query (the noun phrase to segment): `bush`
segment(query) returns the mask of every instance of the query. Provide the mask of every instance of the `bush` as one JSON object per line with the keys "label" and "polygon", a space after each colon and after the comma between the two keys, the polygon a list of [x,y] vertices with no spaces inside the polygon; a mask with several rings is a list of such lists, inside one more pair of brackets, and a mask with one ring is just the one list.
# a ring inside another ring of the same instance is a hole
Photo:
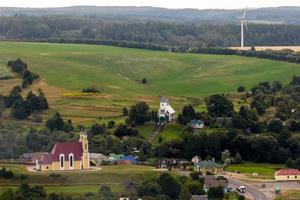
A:
{"label": "bush", "polygon": [[245,87],[243,86],[239,86],[237,90],[238,93],[245,92]]}

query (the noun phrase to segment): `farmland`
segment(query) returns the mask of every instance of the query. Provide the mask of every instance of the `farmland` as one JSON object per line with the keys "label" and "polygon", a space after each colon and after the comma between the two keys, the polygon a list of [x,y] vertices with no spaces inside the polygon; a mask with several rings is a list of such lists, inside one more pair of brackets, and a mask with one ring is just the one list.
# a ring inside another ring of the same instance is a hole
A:
{"label": "farmland", "polygon": [[[39,74],[43,78],[26,90],[36,90],[40,88],[44,91],[50,103],[50,110],[42,114],[46,119],[57,110],[65,117],[72,119],[74,123],[89,124],[96,122],[107,122],[110,118],[118,122],[123,122],[122,113],[122,107],[128,107],[138,101],[146,101],[153,109],[157,109],[160,95],[167,96],[175,110],[180,110],[184,104],[191,103],[199,110],[203,109],[203,97],[216,93],[234,92],[239,85],[243,85],[248,89],[260,81],[268,81],[279,80],[285,83],[294,75],[299,75],[300,66],[295,64],[274,61],[263,59],[234,56],[185,54],[105,46],[35,43],[0,42],[0,69],[6,73],[5,66],[8,60],[21,58],[27,62],[31,70]],[[13,79],[0,81],[0,93],[8,94],[11,87],[19,83],[17,79]],[[102,92],[96,95],[88,96],[78,96],[82,89],[93,86]],[[139,83],[142,78],[147,78],[147,84]],[[5,119],[9,115],[3,115]]]}

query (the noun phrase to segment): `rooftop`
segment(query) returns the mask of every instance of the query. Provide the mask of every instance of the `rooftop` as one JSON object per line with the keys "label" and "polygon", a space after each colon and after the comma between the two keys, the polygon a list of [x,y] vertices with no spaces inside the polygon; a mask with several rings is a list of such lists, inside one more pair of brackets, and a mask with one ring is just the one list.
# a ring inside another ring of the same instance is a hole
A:
{"label": "rooftop", "polygon": [[294,175],[300,175],[300,171],[297,169],[282,169],[276,172],[277,177],[278,176]]}
{"label": "rooftop", "polygon": [[198,163],[194,164],[197,166],[204,168],[223,168],[224,166],[215,162],[211,160],[206,160],[202,161]]}

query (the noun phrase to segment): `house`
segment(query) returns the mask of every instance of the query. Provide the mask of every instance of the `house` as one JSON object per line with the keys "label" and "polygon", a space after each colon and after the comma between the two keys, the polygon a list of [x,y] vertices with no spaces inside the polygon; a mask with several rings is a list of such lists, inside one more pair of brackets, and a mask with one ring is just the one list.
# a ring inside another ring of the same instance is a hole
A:
{"label": "house", "polygon": [[135,157],[132,155],[116,154],[110,154],[110,155],[107,160],[110,163],[115,163],[121,165],[122,165],[139,164],[139,162],[136,157]]}
{"label": "house", "polygon": [[39,159],[36,160],[36,170],[45,171],[62,171],[77,170],[81,170],[90,169],[90,158],[88,146],[88,140],[87,135],[84,131],[80,132],[80,137],[79,141],[74,142],[56,143],[54,147],[50,153],[44,155]]}
{"label": "house", "polygon": [[163,160],[159,160],[158,163],[157,168],[165,168],[169,169],[173,168],[186,169],[186,167],[191,163],[187,160],[183,159],[161,159]]}
{"label": "house", "polygon": [[193,164],[196,164],[200,162],[201,161],[201,157],[200,156],[197,156],[193,157],[191,161],[192,161]]}
{"label": "house", "polygon": [[203,187],[203,188],[206,192],[210,189],[209,188],[213,187],[217,187],[221,186],[224,190],[225,191],[227,190],[228,186],[229,183],[227,179],[221,176],[217,177],[216,177],[212,175],[207,175],[209,176],[205,176]]}
{"label": "house", "polygon": [[159,120],[163,122],[169,122],[175,119],[175,111],[170,105],[168,99],[167,99],[163,97],[161,99],[160,106],[159,110],[158,115]]}
{"label": "house", "polygon": [[282,169],[276,172],[275,173],[275,180],[278,181],[300,181],[300,171],[297,169]]}
{"label": "house", "polygon": [[206,172],[215,173],[219,173],[223,171],[224,166],[215,162],[211,160],[203,160],[205,161],[200,161],[200,162],[195,164],[194,167],[195,170],[198,171],[202,172],[204,174],[208,173]]}
{"label": "house", "polygon": [[94,153],[90,153],[90,162],[94,164],[96,166],[102,165],[107,159],[107,156],[103,155],[104,154]]}
{"label": "house", "polygon": [[42,158],[45,154],[49,154],[46,152],[35,152],[33,153],[25,153],[20,156],[19,161],[24,164],[35,164],[36,160]]}
{"label": "house", "polygon": [[195,129],[200,129],[204,128],[204,122],[201,120],[197,120],[195,119],[193,120],[189,123],[192,128]]}

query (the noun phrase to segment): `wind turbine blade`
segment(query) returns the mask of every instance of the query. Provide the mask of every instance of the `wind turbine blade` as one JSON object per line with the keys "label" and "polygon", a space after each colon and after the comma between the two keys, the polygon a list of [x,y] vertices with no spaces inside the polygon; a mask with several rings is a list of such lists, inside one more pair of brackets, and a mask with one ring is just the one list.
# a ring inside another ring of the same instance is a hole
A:
{"label": "wind turbine blade", "polygon": [[246,7],[244,12],[243,17],[244,19],[246,16],[248,7]]}
{"label": "wind turbine blade", "polygon": [[249,30],[247,24],[247,22],[245,21],[243,22],[245,26],[247,31]]}

